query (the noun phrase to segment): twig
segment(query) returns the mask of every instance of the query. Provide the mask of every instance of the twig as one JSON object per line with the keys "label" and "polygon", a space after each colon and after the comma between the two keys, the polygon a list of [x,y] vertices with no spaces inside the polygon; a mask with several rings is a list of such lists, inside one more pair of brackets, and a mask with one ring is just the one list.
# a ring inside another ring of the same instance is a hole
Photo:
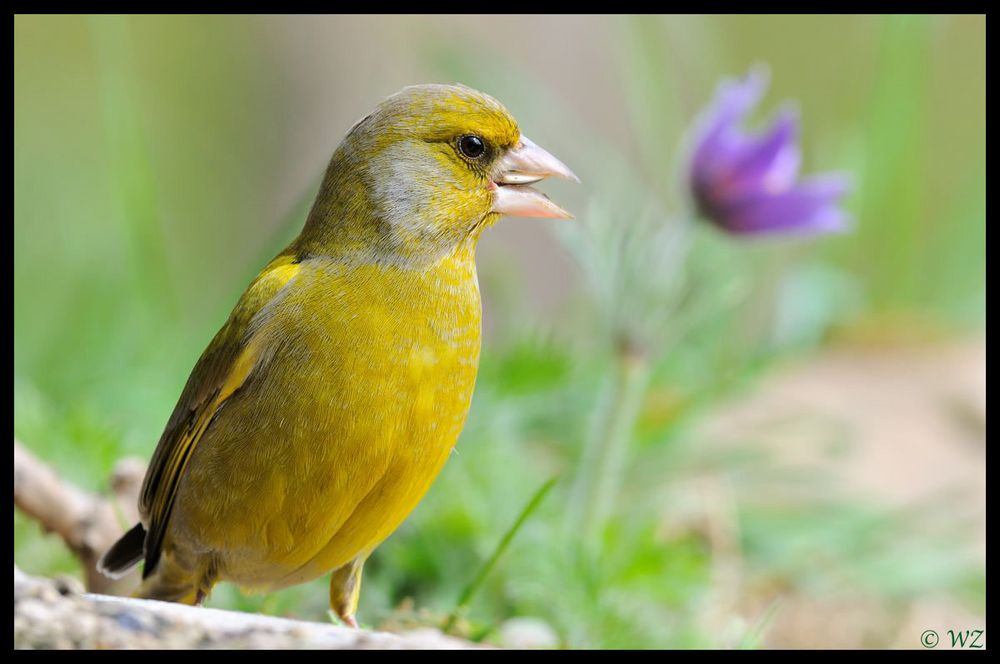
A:
{"label": "twig", "polygon": [[118,580],[109,579],[96,570],[98,558],[124,533],[124,525],[116,514],[116,506],[127,522],[134,522],[138,492],[144,472],[144,464],[133,459],[122,460],[116,467],[110,484],[118,506],[107,498],[84,492],[61,479],[53,469],[30,453],[15,438],[14,445],[14,504],[26,515],[40,524],[45,530],[57,534],[80,561],[85,573],[87,590],[109,594],[126,594],[138,585],[137,574],[133,573]]}
{"label": "twig", "polygon": [[148,600],[75,593],[48,579],[32,578],[14,568],[14,647],[18,649],[165,649],[188,648],[267,649],[306,648],[359,649],[453,649],[476,648],[481,646],[445,636],[435,630],[421,630],[404,634],[392,634],[345,628],[324,623],[309,622]]}

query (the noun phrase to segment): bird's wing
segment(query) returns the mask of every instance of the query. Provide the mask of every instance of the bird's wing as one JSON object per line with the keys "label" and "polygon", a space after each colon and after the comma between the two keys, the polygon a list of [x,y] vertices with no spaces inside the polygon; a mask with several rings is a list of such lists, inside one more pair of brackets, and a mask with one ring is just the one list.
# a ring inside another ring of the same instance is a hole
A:
{"label": "bird's wing", "polygon": [[255,369],[265,362],[268,355],[258,332],[260,317],[266,315],[268,308],[300,270],[300,265],[292,256],[282,255],[272,261],[248,287],[228,320],[199,359],[163,432],[146,474],[140,495],[139,510],[146,525],[144,578],[156,568],[173,504],[188,461],[196,445],[229,398],[241,388]]}

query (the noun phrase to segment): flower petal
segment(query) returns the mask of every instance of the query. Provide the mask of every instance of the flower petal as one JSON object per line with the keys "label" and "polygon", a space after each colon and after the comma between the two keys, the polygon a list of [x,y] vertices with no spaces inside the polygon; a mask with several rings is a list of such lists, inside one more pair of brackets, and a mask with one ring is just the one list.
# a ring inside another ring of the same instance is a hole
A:
{"label": "flower petal", "polygon": [[728,169],[725,180],[717,185],[720,189],[719,194],[727,198],[740,196],[758,188],[773,193],[779,193],[792,187],[798,174],[801,155],[797,146],[798,124],[797,115],[789,109],[782,113],[776,120],[768,133],[758,138],[748,140]]}
{"label": "flower petal", "polygon": [[689,178],[691,193],[700,213],[725,231],[735,234],[798,233],[816,233],[844,230],[849,218],[838,206],[839,200],[848,189],[847,179],[838,176],[820,177],[795,185],[799,175],[800,155],[798,141],[799,125],[797,111],[787,106],[764,132],[744,133],[742,125],[763,94],[767,81],[766,69],[757,68],[741,80],[728,80],[720,85],[711,106],[702,115],[697,136],[699,140],[691,156]]}
{"label": "flower petal", "polygon": [[698,122],[696,148],[692,158],[692,166],[691,171],[693,179],[702,179],[721,163],[727,163],[739,151],[746,139],[739,130],[739,126],[748,114],[759,102],[767,85],[767,72],[761,68],[755,68],[743,80],[727,80],[720,85],[711,105]]}
{"label": "flower petal", "polygon": [[794,233],[803,234],[813,234],[846,230],[849,218],[837,205],[838,201],[849,189],[848,179],[835,175],[814,178],[804,182],[792,189],[777,194],[755,193],[731,204],[721,211],[717,220],[724,229],[735,234]]}

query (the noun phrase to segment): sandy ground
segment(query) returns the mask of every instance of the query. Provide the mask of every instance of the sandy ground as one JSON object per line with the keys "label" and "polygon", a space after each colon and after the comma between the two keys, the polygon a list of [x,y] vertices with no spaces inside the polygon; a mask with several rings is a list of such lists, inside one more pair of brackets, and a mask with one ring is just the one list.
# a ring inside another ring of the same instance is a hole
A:
{"label": "sandy ground", "polygon": [[[947,515],[967,518],[971,524],[969,564],[985,564],[986,435],[985,340],[974,340],[944,346],[841,348],[776,371],[751,393],[743,395],[705,421],[704,439],[714,445],[735,445],[750,438],[772,446],[783,466],[808,468],[819,464],[834,477],[837,488],[872,504],[896,507],[919,505],[947,506]],[[948,597],[926,597],[902,607],[887,607],[861,594],[826,604],[795,595],[788,596],[762,644],[771,647],[834,647],[887,646],[920,649],[920,634],[931,627],[940,633],[944,648],[947,628],[985,629],[985,619]],[[929,522],[929,531],[939,525]]]}

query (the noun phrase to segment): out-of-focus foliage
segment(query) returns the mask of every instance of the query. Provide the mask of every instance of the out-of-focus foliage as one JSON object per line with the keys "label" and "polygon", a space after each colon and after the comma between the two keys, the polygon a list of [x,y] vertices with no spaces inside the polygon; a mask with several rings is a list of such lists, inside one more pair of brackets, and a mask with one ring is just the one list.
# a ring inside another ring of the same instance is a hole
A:
{"label": "out-of-focus foliage", "polygon": [[[790,355],[815,352],[832,339],[874,336],[888,343],[936,332],[981,331],[985,316],[985,18],[767,17],[522,18],[521,46],[504,43],[491,18],[330,18],[319,29],[284,17],[17,17],[15,21],[15,435],[71,480],[87,488],[101,489],[115,460],[126,454],[148,457],[195,360],[257,268],[298,231],[329,151],[373,100],[411,81],[458,80],[502,99],[535,140],[565,160],[585,181],[579,192],[555,182],[552,196],[579,214],[579,224],[557,228],[546,259],[568,264],[573,285],[559,310],[542,317],[532,295],[545,270],[521,273],[501,245],[482,257],[481,278],[491,323],[472,411],[455,455],[421,507],[368,563],[360,614],[366,623],[443,622],[537,488],[555,474],[560,481],[522,527],[475,595],[456,629],[477,638],[495,639],[501,621],[514,615],[541,616],[568,646],[754,646],[782,606],[764,605],[743,620],[733,608],[726,570],[737,565],[751,586],[827,598],[857,591],[898,607],[929,594],[955,596],[978,610],[985,602],[984,571],[961,560],[962,531],[922,530],[934,505],[892,511],[839,492],[833,477],[779,472],[774,458],[752,439],[737,453],[702,448],[690,434],[720,398],[752,387],[759,371]],[[708,229],[671,226],[687,209],[680,177],[688,125],[720,79],[762,61],[771,65],[771,100],[794,98],[800,105],[806,170],[849,170],[858,189],[846,202],[857,221],[854,233],[818,242],[771,242],[738,247]],[[645,349],[636,416],[592,538],[576,519],[584,450],[602,429],[598,418],[618,370],[622,335]],[[211,605],[317,618],[326,610],[325,579],[264,597],[244,597],[226,584],[216,589]],[[75,570],[60,545],[15,512],[15,561],[32,574]],[[607,88],[574,94],[568,81],[590,81],[567,64],[565,76],[533,68],[547,48],[556,61],[570,48]],[[683,264],[671,248],[694,247]],[[358,63],[359,41],[371,43]],[[730,515],[741,528],[727,535]]]}

